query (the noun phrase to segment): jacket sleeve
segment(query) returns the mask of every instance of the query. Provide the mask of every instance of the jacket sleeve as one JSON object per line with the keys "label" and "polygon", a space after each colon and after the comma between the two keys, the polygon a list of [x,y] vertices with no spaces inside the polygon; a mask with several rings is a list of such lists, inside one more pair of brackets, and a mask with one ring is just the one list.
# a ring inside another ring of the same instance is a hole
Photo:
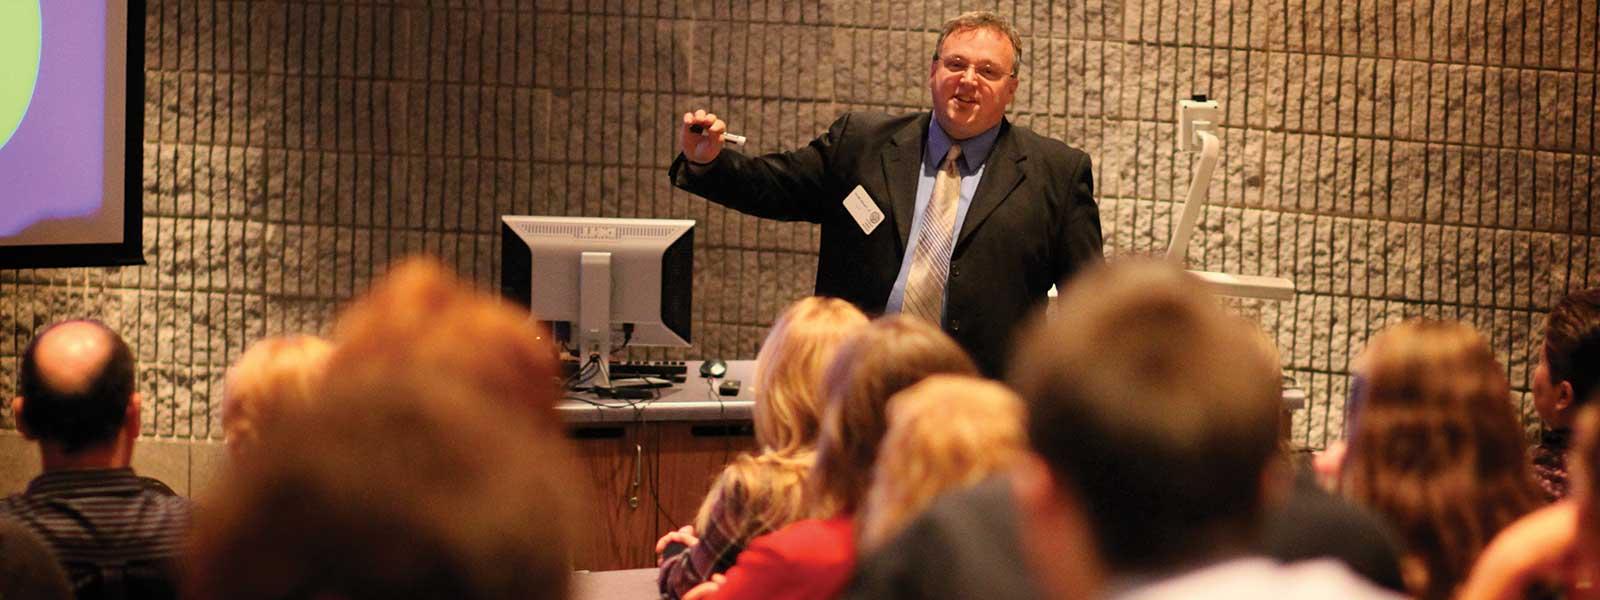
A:
{"label": "jacket sleeve", "polygon": [[702,173],[692,173],[685,157],[680,152],[669,169],[669,176],[674,186],[722,205],[754,216],[784,221],[804,221],[820,223],[829,210],[841,200],[837,160],[840,141],[846,137],[852,115],[847,113],[834,122],[826,132],[802,148],[750,157],[726,147]]}
{"label": "jacket sleeve", "polygon": [[1094,185],[1091,159],[1086,153],[1076,152],[1078,159],[1067,184],[1068,188],[1062,211],[1056,216],[1056,236],[1059,253],[1054,265],[1052,276],[1058,284],[1087,266],[1100,262],[1103,257],[1103,241],[1100,217],[1094,195]]}

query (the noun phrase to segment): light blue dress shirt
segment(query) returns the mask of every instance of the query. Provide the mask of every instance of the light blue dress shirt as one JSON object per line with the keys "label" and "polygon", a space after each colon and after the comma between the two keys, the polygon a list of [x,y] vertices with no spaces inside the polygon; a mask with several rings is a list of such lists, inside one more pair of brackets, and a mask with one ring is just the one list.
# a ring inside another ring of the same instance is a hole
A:
{"label": "light blue dress shirt", "polygon": [[[909,273],[914,253],[924,222],[924,213],[929,202],[940,165],[953,142],[939,125],[937,119],[931,119],[917,186],[915,209],[901,266],[884,310],[885,314],[901,313]],[[960,193],[954,225],[955,231],[959,232],[983,173],[986,160],[998,136],[999,124],[982,133],[960,143],[963,152],[957,161],[961,176]]]}

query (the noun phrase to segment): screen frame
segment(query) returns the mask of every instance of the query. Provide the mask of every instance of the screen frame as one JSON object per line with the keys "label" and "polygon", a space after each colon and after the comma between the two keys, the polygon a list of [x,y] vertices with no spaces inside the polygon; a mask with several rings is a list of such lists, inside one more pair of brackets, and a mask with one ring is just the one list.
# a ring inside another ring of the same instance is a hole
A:
{"label": "screen frame", "polygon": [[[143,253],[143,131],[145,92],[144,63],[146,11],[146,0],[108,0],[107,20],[107,171],[112,174],[120,168],[123,205],[122,242],[82,244],[45,244],[0,246],[0,269],[115,266],[146,265]],[[122,135],[120,156],[116,156],[115,117],[120,117]],[[120,115],[113,104],[119,93],[123,100]],[[120,34],[124,51],[120,54],[114,50]],[[120,18],[126,24],[119,32],[115,26]],[[114,190],[115,182],[106,181],[107,191]]]}

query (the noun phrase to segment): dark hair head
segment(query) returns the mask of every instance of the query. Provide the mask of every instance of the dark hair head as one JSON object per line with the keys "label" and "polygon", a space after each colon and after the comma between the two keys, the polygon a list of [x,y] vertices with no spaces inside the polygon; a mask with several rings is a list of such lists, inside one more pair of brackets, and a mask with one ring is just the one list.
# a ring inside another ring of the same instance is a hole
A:
{"label": "dark hair head", "polygon": [[[135,362],[130,349],[118,334],[102,323],[91,320],[74,320],[53,324],[45,328],[28,344],[22,356],[19,377],[19,394],[24,400],[23,410],[16,417],[21,427],[35,439],[60,445],[63,452],[70,454],[114,440],[124,423],[128,403],[135,390]],[[92,367],[75,381],[63,381],[62,377],[46,374],[53,370],[40,364],[40,345],[53,335],[101,335],[107,347],[103,362]],[[84,325],[91,325],[95,331],[80,329]],[[63,328],[72,325],[70,331]]]}
{"label": "dark hair head", "polygon": [[1413,594],[1427,598],[1448,598],[1467,573],[1480,551],[1501,529],[1538,504],[1538,493],[1524,458],[1522,431],[1515,414],[1504,370],[1481,335],[1464,323],[1415,319],[1390,327],[1375,337],[1363,355],[1366,384],[1341,471],[1343,493],[1386,517],[1404,538],[1409,552],[1422,560],[1428,572],[1427,589],[1412,589]]}
{"label": "dark hair head", "polygon": [[977,375],[976,367],[965,351],[939,328],[914,317],[895,315],[877,319],[844,341],[825,371],[822,395],[826,407],[818,441],[816,461],[810,482],[813,502],[821,515],[854,512],[866,495],[878,449],[887,429],[886,406],[891,396],[935,373]]}
{"label": "dark hair head", "polygon": [[1169,264],[1141,260],[1113,263],[1084,272],[1066,286],[1055,311],[1028,328],[1009,374],[1013,386],[1028,404],[1028,435],[1032,446],[1065,491],[1082,502],[1101,556],[1115,572],[1163,570],[1237,546],[1254,537],[1262,511],[1263,473],[1277,453],[1281,398],[1281,376],[1273,348],[1250,324],[1227,313],[1198,280]]}
{"label": "dark hair head", "polygon": [[1569,382],[1573,389],[1573,403],[1575,407],[1586,402],[1600,383],[1600,288],[1572,293],[1562,299],[1552,310],[1547,319],[1543,347],[1543,353],[1552,383]]}

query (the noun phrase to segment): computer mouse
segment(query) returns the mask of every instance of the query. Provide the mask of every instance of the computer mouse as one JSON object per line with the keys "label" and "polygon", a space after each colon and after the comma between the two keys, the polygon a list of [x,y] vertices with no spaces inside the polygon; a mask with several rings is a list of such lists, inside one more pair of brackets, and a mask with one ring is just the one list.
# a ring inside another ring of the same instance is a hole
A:
{"label": "computer mouse", "polygon": [[727,367],[726,362],[720,359],[706,360],[700,365],[699,374],[704,378],[720,378],[727,374]]}

